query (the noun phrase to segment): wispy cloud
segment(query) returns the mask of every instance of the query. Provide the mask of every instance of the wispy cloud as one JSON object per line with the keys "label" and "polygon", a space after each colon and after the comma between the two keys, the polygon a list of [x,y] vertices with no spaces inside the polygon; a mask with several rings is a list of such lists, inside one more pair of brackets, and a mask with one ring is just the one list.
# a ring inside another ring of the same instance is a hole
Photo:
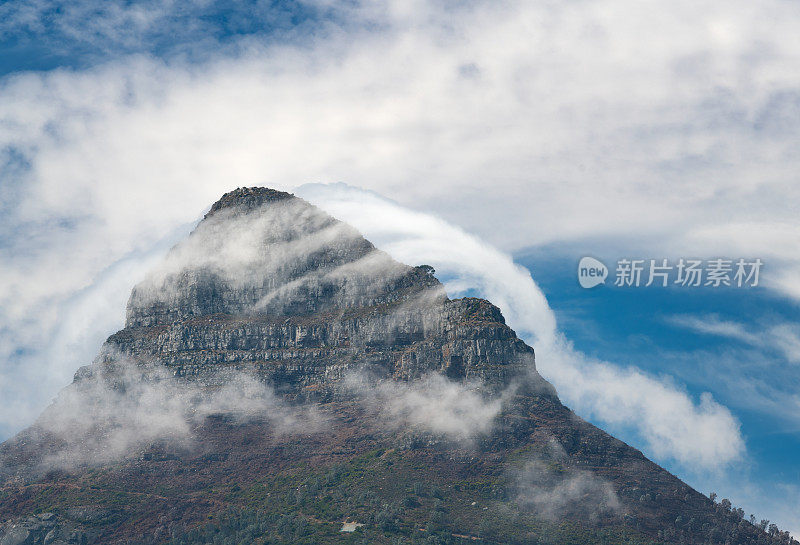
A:
{"label": "wispy cloud", "polygon": [[540,516],[553,520],[560,519],[566,514],[579,515],[582,520],[594,520],[600,516],[618,512],[621,506],[619,499],[611,483],[588,471],[571,468],[567,469],[552,460],[531,460],[513,477],[516,488],[516,501],[524,507],[531,508]]}
{"label": "wispy cloud", "polygon": [[451,440],[469,443],[482,434],[487,434],[492,430],[494,422],[509,394],[513,393],[513,385],[500,396],[487,396],[483,394],[480,384],[461,383],[453,382],[438,374],[431,374],[409,383],[390,381],[375,382],[366,376],[355,373],[346,377],[347,387],[369,408],[376,412],[385,424],[394,429],[408,429],[446,437]]}
{"label": "wispy cloud", "polygon": [[701,316],[683,315],[675,315],[668,318],[669,323],[703,334],[721,336],[742,343],[765,350],[778,352],[782,358],[791,363],[800,363],[800,324],[792,322],[786,322],[763,326],[759,325],[755,326],[721,319],[718,315],[710,314]]}
{"label": "wispy cloud", "polygon": [[738,422],[728,409],[715,402],[707,392],[696,402],[669,378],[654,377],[634,368],[624,368],[609,362],[593,360],[573,349],[558,331],[553,313],[529,272],[516,265],[511,257],[448,223],[430,215],[408,209],[375,194],[340,184],[300,186],[297,191],[300,195],[356,227],[398,260],[414,264],[426,263],[434,266],[452,296],[458,296],[466,290],[474,290],[500,306],[510,326],[536,348],[538,370],[553,383],[564,400],[580,414],[593,417],[609,424],[637,430],[644,442],[643,447],[651,455],[663,460],[675,460],[688,467],[707,469],[720,468],[742,457],[745,449]]}
{"label": "wispy cloud", "polygon": [[46,471],[53,468],[73,468],[100,465],[128,457],[156,442],[177,449],[195,447],[196,430],[209,415],[223,415],[238,421],[259,420],[268,426],[269,433],[278,438],[287,434],[320,432],[327,419],[311,405],[290,405],[255,375],[245,371],[224,369],[208,379],[208,384],[176,379],[172,372],[160,365],[145,365],[116,353],[113,364],[82,369],[79,379],[62,390],[54,401],[25,434],[23,441],[43,437],[50,448],[32,453],[31,459],[24,462],[32,471]]}

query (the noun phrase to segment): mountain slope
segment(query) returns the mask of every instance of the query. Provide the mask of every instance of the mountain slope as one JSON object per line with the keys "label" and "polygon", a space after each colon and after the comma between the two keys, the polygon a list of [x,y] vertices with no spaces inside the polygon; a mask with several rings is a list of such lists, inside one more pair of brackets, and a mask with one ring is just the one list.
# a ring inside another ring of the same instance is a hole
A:
{"label": "mountain slope", "polygon": [[[612,543],[788,543],[786,535],[769,535],[687,486],[633,449],[580,419],[560,403],[554,389],[536,372],[533,352],[505,323],[500,310],[480,298],[450,300],[430,267],[400,265],[352,229],[291,194],[262,188],[242,188],[222,196],[193,232],[130,295],[125,328],[108,339],[94,363],[78,371],[74,381],[32,427],[0,446],[0,520],[9,520],[0,534],[0,545],[31,543],[361,542]],[[344,521],[357,523],[353,533],[339,532]]]}

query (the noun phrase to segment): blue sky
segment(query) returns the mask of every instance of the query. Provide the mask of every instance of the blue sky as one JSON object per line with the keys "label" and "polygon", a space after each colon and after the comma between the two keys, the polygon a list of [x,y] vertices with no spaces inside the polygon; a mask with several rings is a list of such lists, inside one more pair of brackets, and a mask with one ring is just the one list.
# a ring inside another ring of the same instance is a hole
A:
{"label": "blue sky", "polygon": [[50,70],[61,67],[86,68],[126,55],[141,54],[173,59],[186,57],[191,63],[207,60],[212,51],[234,53],[252,38],[262,44],[269,41],[295,42],[322,31],[327,20],[343,24],[332,11],[311,3],[255,0],[240,2],[110,2],[106,3],[84,2],[73,3],[53,1],[7,2],[0,8],[3,51],[0,55],[0,74],[31,70]]}
{"label": "blue sky", "polygon": [[[728,470],[769,490],[777,483],[800,485],[798,412],[786,407],[765,405],[764,401],[777,401],[778,391],[791,396],[798,388],[797,352],[785,351],[766,339],[766,331],[779,324],[792,324],[792,330],[797,336],[797,305],[762,288],[709,287],[693,289],[678,286],[618,287],[613,285],[613,270],[607,284],[588,290],[581,288],[576,281],[577,261],[588,248],[540,248],[518,255],[517,261],[530,268],[552,307],[565,334],[579,350],[590,356],[672,377],[694,397],[706,392],[732,411],[741,424],[741,431],[747,444],[747,455],[743,461],[733,463]],[[706,493],[721,490],[746,506],[753,501],[723,477],[708,478],[701,472],[688,472],[666,462],[667,466]],[[755,339],[745,341],[736,329],[729,336],[724,328],[702,328],[717,324],[738,325]],[[629,443],[638,444],[641,440],[623,426],[610,429]],[[756,395],[743,385],[754,386],[762,382],[773,386]],[[612,266],[624,256],[608,254],[602,261]],[[797,499],[789,509],[797,509]],[[763,337],[766,343],[755,342]],[[757,398],[765,394],[767,400]]]}
{"label": "blue sky", "polygon": [[[128,290],[222,193],[238,186],[259,185],[302,190],[412,263],[432,248],[454,294],[478,292],[500,305],[516,328],[539,349],[540,368],[579,413],[615,433],[707,493],[712,488],[752,511],[799,532],[800,376],[800,183],[800,72],[800,5],[786,1],[745,2],[596,0],[589,2],[451,2],[306,0],[301,2],[33,1],[0,4],[0,387],[0,437],[27,426],[79,366],[90,362],[103,339],[121,326]],[[762,286],[753,289],[579,288],[575,276],[577,261],[586,254],[614,264],[618,258],[762,258]],[[347,202],[364,202],[361,193],[304,184],[342,182],[388,198],[377,225]]]}

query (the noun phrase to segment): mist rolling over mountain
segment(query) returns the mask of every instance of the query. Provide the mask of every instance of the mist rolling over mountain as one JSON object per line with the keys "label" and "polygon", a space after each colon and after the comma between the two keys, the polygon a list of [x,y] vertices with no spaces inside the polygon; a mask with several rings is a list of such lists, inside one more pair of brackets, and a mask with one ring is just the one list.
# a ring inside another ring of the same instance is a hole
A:
{"label": "mist rolling over mountain", "polygon": [[34,423],[0,446],[0,541],[1,545],[104,543],[580,543],[792,544],[789,534],[744,517],[743,511],[701,494],[627,444],[580,418],[562,403],[555,388],[537,371],[535,349],[521,340],[495,305],[479,297],[449,298],[434,269],[424,263],[402,264],[368,241],[357,230],[292,194],[265,188],[241,188],[225,194],[186,237],[133,288],[128,301],[124,328],[108,337],[94,361],[82,368]]}

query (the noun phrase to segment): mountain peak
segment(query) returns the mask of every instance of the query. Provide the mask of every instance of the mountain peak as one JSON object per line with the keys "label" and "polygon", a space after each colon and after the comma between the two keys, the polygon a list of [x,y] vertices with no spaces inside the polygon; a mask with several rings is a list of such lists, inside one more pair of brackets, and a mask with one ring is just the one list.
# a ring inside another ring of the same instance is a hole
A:
{"label": "mountain peak", "polygon": [[576,416],[560,403],[554,389],[536,371],[533,350],[515,335],[496,306],[480,298],[449,299],[430,266],[398,263],[352,228],[293,195],[265,188],[241,188],[224,195],[190,234],[131,292],[125,328],[108,338],[95,362],[83,368],[33,426],[0,446],[0,522],[0,543],[136,543],[187,544],[216,542],[339,543],[342,520],[358,520],[365,540],[372,543],[479,541],[485,543],[557,543],[765,545],[790,544],[791,539],[771,536],[691,488],[629,447]]}
{"label": "mountain peak", "polygon": [[240,187],[223,195],[220,199],[213,204],[206,216],[207,217],[222,209],[231,207],[256,208],[266,203],[289,199],[296,198],[293,194],[265,187]]}
{"label": "mountain peak", "polygon": [[162,264],[133,289],[128,305],[126,328],[108,340],[103,354],[123,354],[128,358],[165,361],[176,373],[210,377],[231,361],[253,366],[264,379],[286,389],[304,392],[326,390],[359,367],[375,377],[409,380],[437,371],[454,380],[479,380],[496,389],[529,372],[545,383],[535,372],[533,352],[506,324],[499,309],[489,302],[475,299],[450,300],[431,266],[401,264],[371,244],[358,231],[300,198],[267,188],[241,188],[224,195],[187,238],[172,249]]}

